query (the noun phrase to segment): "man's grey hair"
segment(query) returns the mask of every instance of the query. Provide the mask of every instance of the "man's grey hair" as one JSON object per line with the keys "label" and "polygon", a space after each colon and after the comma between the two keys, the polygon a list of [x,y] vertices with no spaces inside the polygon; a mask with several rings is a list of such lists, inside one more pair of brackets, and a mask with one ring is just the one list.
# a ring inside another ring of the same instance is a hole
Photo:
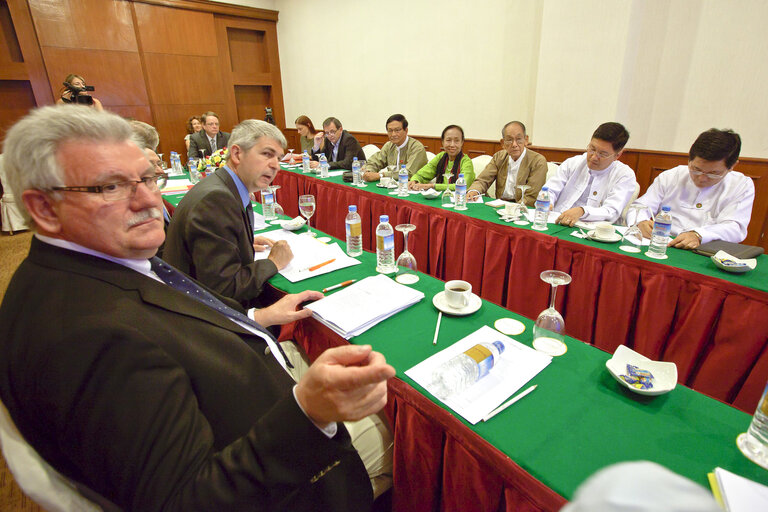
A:
{"label": "man's grey hair", "polygon": [[142,149],[147,148],[151,149],[155,152],[157,152],[157,148],[159,144],[159,135],[156,129],[152,126],[144,122],[136,120],[131,120],[129,123],[139,142],[139,144]]}
{"label": "man's grey hair", "polygon": [[264,121],[252,119],[248,119],[235,126],[231,133],[228,144],[230,148],[236,145],[244,151],[247,151],[253,147],[261,137],[267,137],[279,142],[284,150],[287,146],[287,142],[281,131],[275,126]]}
{"label": "man's grey hair", "polygon": [[57,153],[61,145],[69,141],[121,143],[128,140],[139,145],[128,122],[117,115],[106,111],[98,111],[88,106],[68,105],[43,107],[34,110],[15,124],[7,133],[3,146],[4,164],[8,184],[4,183],[19,197],[23,191],[32,189],[49,190],[57,186],[64,186],[64,171],[57,159]]}

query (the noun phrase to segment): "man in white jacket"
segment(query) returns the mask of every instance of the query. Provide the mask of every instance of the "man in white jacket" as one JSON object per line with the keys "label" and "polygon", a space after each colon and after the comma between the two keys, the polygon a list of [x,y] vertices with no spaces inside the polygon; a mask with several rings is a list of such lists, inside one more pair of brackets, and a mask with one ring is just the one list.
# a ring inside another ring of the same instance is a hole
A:
{"label": "man in white jacket", "polygon": [[636,183],[634,171],[624,163],[618,161],[629,138],[629,134],[623,125],[614,122],[602,123],[595,131],[584,154],[572,157],[563,162],[554,176],[547,181],[546,185],[549,189],[550,201],[553,210],[560,213],[556,221],[560,224],[571,226],[580,220],[591,222],[601,221],[616,222],[634,192]]}
{"label": "man in white jacket", "polygon": [[[712,128],[699,136],[690,148],[688,165],[681,165],[663,172],[658,176],[638,202],[647,207],[656,215],[664,205],[670,206],[672,215],[671,240],[668,246],[686,249],[693,249],[704,243],[714,240],[721,240],[738,243],[746,239],[755,193],[753,181],[742,173],[732,170],[738,160],[741,144],[740,136],[731,130],[720,130]],[[644,237],[650,238],[653,226],[648,210],[640,213],[639,226]]]}

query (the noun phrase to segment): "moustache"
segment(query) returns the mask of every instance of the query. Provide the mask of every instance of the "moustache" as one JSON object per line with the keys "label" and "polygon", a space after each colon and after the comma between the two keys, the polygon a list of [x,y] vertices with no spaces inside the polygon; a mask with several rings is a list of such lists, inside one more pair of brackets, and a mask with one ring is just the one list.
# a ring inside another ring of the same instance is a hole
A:
{"label": "moustache", "polygon": [[127,220],[128,227],[131,227],[135,225],[145,221],[149,219],[162,219],[162,214],[158,208],[149,208],[138,212]]}

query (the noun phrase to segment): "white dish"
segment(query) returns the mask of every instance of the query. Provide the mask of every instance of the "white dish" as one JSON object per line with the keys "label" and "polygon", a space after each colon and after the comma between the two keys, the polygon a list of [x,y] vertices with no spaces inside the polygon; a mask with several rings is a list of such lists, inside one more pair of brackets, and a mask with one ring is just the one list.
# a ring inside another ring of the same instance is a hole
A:
{"label": "white dish", "polygon": [[306,223],[306,219],[297,217],[293,219],[284,221],[281,222],[281,228],[291,231],[295,231],[303,227]]}
{"label": "white dish", "polygon": [[614,243],[620,241],[622,238],[621,234],[614,232],[611,237],[601,237],[597,236],[596,230],[592,230],[587,232],[588,238],[595,241],[606,243]]}
{"label": "white dish", "polygon": [[732,256],[724,251],[719,251],[710,258],[717,267],[728,272],[737,273],[742,273],[755,269],[757,263],[755,258],[747,259],[739,259]]}
{"label": "white dish", "polygon": [[393,183],[387,186],[388,185],[383,185],[382,183],[378,182],[376,185],[377,187],[382,188],[387,188],[392,189],[397,188],[397,184],[395,183]]}
{"label": "white dish", "polygon": [[[631,391],[642,395],[653,396],[664,394],[672,390],[676,387],[678,374],[676,364],[671,362],[653,361],[621,344],[614,353],[612,358],[606,361],[606,367],[615,380]],[[626,382],[620,375],[627,375],[627,364],[634,365],[641,369],[650,371],[654,378],[650,389],[638,389]]]}
{"label": "white dish", "polygon": [[509,318],[502,318],[494,321],[494,328],[503,334],[512,336],[522,334],[525,330],[525,325],[521,322],[515,319]]}
{"label": "white dish", "polygon": [[449,305],[445,297],[445,292],[441,291],[433,297],[433,305],[442,312],[446,314],[458,316],[463,316],[471,314],[479,310],[482,304],[482,300],[476,294],[472,293],[469,300],[469,304],[463,308],[455,308]]}
{"label": "white dish", "polygon": [[437,198],[441,196],[441,193],[434,189],[427,189],[429,190],[425,190],[421,191],[421,195],[426,199],[433,199]]}

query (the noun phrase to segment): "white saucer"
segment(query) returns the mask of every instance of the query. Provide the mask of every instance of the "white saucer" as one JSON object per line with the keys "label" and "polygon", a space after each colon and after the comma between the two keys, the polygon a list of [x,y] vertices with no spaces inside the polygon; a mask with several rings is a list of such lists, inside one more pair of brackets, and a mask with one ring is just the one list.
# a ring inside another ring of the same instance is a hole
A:
{"label": "white saucer", "polygon": [[433,305],[442,312],[450,315],[463,316],[471,314],[479,310],[482,304],[482,300],[476,294],[472,293],[469,300],[469,304],[463,308],[454,308],[448,304],[445,298],[445,292],[441,291],[433,297]]}
{"label": "white saucer", "polygon": [[320,237],[316,238],[316,240],[323,243],[327,243],[331,242],[331,238],[326,236],[322,236],[324,237]]}
{"label": "white saucer", "polygon": [[614,243],[619,241],[623,238],[620,234],[614,231],[613,235],[610,237],[598,237],[595,230],[591,230],[587,232],[588,238],[595,241],[606,243]]}

